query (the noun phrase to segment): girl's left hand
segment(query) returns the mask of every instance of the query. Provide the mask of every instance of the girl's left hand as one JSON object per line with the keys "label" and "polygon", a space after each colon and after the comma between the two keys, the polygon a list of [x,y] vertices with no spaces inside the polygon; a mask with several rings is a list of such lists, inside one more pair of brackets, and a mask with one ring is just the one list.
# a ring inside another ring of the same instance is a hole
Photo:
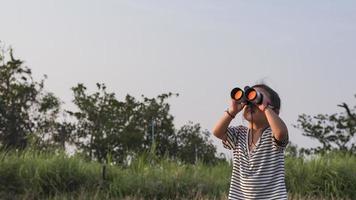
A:
{"label": "girl's left hand", "polygon": [[260,110],[264,112],[267,106],[270,105],[271,105],[271,101],[269,97],[266,92],[260,89],[260,88],[256,88],[254,89],[263,95],[263,99],[261,104],[257,105],[256,105]]}

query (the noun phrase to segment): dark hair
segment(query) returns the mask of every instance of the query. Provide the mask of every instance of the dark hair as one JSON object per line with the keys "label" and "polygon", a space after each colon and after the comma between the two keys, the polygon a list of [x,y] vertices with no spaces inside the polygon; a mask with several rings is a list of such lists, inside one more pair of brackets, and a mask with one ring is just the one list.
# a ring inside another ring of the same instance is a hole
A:
{"label": "dark hair", "polygon": [[277,92],[276,92],[271,88],[265,84],[257,84],[251,87],[255,88],[256,87],[264,89],[269,95],[272,105],[272,106],[276,107],[273,109],[279,112],[281,105],[281,101],[279,96]]}

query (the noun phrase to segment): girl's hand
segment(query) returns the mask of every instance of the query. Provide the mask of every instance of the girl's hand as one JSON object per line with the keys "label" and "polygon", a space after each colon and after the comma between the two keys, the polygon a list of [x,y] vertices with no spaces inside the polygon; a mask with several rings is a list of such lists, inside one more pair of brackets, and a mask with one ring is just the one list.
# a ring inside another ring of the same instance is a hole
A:
{"label": "girl's hand", "polygon": [[231,99],[229,110],[230,113],[234,115],[235,115],[241,111],[244,107],[246,104],[245,102],[239,103],[235,100],[233,99]]}
{"label": "girl's hand", "polygon": [[268,95],[262,90],[258,88],[256,88],[257,91],[263,95],[263,99],[261,104],[257,105],[256,105],[260,110],[264,112],[265,110],[268,106],[269,105],[271,105],[271,101]]}

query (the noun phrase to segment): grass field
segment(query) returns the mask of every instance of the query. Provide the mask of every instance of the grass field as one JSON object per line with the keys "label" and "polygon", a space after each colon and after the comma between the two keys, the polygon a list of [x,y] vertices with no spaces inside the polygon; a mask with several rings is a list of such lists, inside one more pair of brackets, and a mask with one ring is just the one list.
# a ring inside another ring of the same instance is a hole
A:
{"label": "grass field", "polygon": [[[88,162],[78,156],[69,157],[63,153],[43,153],[27,151],[20,153],[0,153],[0,199],[227,199],[231,169],[231,165],[227,162],[212,166],[205,165],[201,163],[194,165],[188,165],[166,159],[153,159],[148,154],[144,154],[127,166],[103,165],[96,162]],[[286,158],[286,182],[290,199],[356,199],[356,156],[333,153],[328,155],[315,157],[307,159],[297,158]]]}

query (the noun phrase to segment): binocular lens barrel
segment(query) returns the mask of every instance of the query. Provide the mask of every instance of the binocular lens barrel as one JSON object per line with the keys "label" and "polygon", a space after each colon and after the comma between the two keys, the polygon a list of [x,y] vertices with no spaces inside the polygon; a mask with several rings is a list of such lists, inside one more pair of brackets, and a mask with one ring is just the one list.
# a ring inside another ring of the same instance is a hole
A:
{"label": "binocular lens barrel", "polygon": [[247,100],[255,104],[261,104],[263,101],[263,95],[259,92],[253,88],[250,88],[246,90],[245,93]]}
{"label": "binocular lens barrel", "polygon": [[257,92],[254,90],[249,90],[248,93],[246,92],[247,99],[250,101],[254,100],[257,96]]}
{"label": "binocular lens barrel", "polygon": [[242,89],[238,88],[234,88],[231,92],[231,98],[237,101],[241,101],[243,99],[244,95],[244,91]]}
{"label": "binocular lens barrel", "polygon": [[236,98],[234,99],[238,99],[237,100],[242,98],[243,96],[243,91],[239,91],[241,90],[237,91],[234,97]]}
{"label": "binocular lens barrel", "polygon": [[239,88],[236,88],[232,89],[231,94],[231,98],[239,102],[239,103],[244,102],[257,104],[261,104],[263,99],[263,95],[259,92],[255,90],[256,89],[250,87],[246,87],[245,90],[245,91]]}

